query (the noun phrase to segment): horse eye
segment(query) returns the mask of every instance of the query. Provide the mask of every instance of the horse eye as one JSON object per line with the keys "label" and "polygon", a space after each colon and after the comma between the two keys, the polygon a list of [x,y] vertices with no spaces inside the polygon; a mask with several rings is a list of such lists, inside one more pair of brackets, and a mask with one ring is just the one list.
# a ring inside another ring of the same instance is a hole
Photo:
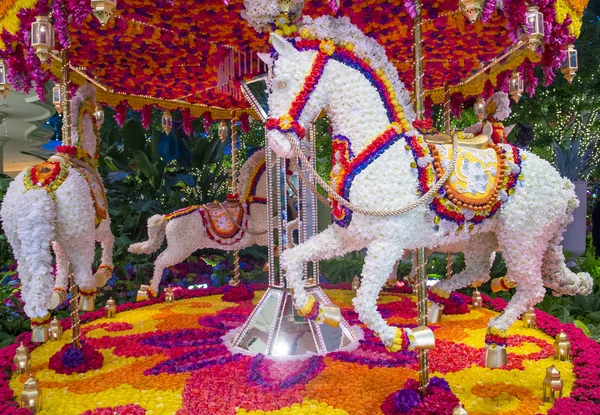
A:
{"label": "horse eye", "polygon": [[279,89],[284,89],[287,85],[285,81],[279,81],[278,86]]}

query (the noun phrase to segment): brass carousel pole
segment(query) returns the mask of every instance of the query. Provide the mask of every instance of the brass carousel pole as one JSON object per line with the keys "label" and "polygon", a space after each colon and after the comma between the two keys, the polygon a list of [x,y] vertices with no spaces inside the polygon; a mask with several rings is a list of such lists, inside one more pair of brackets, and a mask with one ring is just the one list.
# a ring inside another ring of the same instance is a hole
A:
{"label": "brass carousel pole", "polygon": [[68,265],[69,273],[69,281],[70,289],[69,287],[70,299],[71,314],[72,324],[72,343],[73,347],[77,348],[81,348],[81,344],[79,335],[80,333],[79,303],[79,294],[77,285],[75,283],[72,264],[69,261]]}
{"label": "brass carousel pole", "polygon": [[[232,117],[231,122],[231,134],[232,156],[232,166],[231,189],[231,194],[236,194],[238,190],[238,182],[237,159],[237,128],[236,123],[237,119],[234,117]],[[230,280],[229,284],[232,286],[237,286],[240,282],[239,252],[239,250],[234,250],[234,277]]]}
{"label": "brass carousel pole", "polygon": [[[414,42],[414,98],[416,114],[418,119],[422,119],[424,108],[423,79],[423,70],[422,29],[421,0],[415,0],[416,15],[414,19],[414,26],[413,30]],[[416,288],[417,292],[418,326],[427,326],[427,295],[425,261],[425,251],[423,247],[416,250],[417,259],[416,264],[417,277]],[[422,348],[419,352],[419,388],[421,395],[426,395],[429,381],[428,370],[428,351]]]}
{"label": "brass carousel pole", "polygon": [[61,85],[62,93],[61,99],[63,106],[63,122],[62,131],[63,135],[62,139],[63,145],[68,144],[72,144],[74,143],[69,143],[71,122],[70,117],[70,107],[69,84],[69,75],[68,56],[68,52],[66,48],[61,52]]}
{"label": "brass carousel pole", "polygon": [[[450,100],[450,96],[448,84],[445,84],[444,91],[443,117],[444,125],[444,132],[449,135],[451,134],[451,123]],[[452,268],[453,264],[453,256],[452,252],[446,252],[446,278],[451,278],[453,274]]]}

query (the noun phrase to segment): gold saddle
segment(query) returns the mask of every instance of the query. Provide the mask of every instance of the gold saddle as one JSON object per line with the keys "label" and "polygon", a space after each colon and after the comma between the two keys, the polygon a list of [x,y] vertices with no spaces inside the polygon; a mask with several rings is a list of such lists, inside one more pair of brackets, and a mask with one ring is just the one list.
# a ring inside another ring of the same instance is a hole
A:
{"label": "gold saddle", "polygon": [[[472,134],[461,132],[454,132],[454,134],[458,134],[458,145],[461,147],[466,147],[480,149],[484,149],[488,148],[489,139],[487,135],[479,135],[475,136]],[[452,144],[452,136],[435,131],[429,134],[424,134],[423,137],[427,143],[436,144]]]}

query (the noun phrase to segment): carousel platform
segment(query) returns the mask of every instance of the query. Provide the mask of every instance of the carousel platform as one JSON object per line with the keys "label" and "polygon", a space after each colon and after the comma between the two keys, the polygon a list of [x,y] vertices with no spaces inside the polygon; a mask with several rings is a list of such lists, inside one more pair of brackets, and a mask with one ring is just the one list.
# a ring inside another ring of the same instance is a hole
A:
{"label": "carousel platform", "polygon": [[[292,359],[234,353],[229,341],[233,331],[244,323],[265,291],[256,290],[252,301],[225,302],[219,289],[179,290],[174,303],[167,303],[161,298],[141,303],[121,305],[113,319],[104,319],[102,310],[84,314],[81,335],[84,345],[101,353],[96,358],[67,370],[55,367],[71,337],[67,329],[61,339],[34,346],[24,334],[22,339],[31,352],[32,372],[39,382],[43,396],[41,415],[118,414],[177,415],[271,415],[280,414],[367,415],[401,413],[393,401],[398,391],[418,378],[417,355],[412,351],[389,353],[367,328],[361,326],[352,307],[353,291],[345,289],[326,289],[327,296],[342,308],[342,313],[351,325],[360,327],[355,344],[343,351]],[[500,369],[485,369],[485,334],[488,321],[503,308],[504,302],[484,297],[484,308],[467,308],[466,314],[444,315],[442,322],[433,326],[437,347],[429,353],[430,376],[445,379],[450,390],[438,379],[431,384],[434,391],[442,384],[440,391],[405,413],[430,413],[451,414],[458,398],[470,415],[507,415],[597,413],[592,394],[598,393],[581,374],[599,374],[598,361],[600,346],[572,325],[563,325],[553,317],[537,310],[537,328],[527,328],[523,321],[517,321],[511,329],[508,341],[508,365]],[[412,326],[416,319],[415,296],[398,292],[382,292],[379,303],[381,314],[393,325]],[[544,403],[542,383],[551,364],[560,371],[563,384],[563,398]],[[554,360],[554,337],[561,330],[569,336],[575,357],[573,362]],[[12,377],[0,380],[19,398],[28,375],[12,373]],[[12,359],[16,345],[3,351]]]}

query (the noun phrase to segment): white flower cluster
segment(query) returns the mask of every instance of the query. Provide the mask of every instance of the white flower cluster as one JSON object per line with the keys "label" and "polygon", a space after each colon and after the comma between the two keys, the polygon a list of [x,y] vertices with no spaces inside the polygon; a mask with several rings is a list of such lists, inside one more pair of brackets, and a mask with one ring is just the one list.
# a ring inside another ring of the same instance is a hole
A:
{"label": "white flower cluster", "polygon": [[[246,20],[252,28],[259,32],[267,32],[271,31],[276,18],[282,13],[281,9],[280,2],[276,0],[244,0],[244,9],[241,13],[242,18]],[[304,0],[295,0],[291,6],[290,13],[296,20],[300,17],[304,4]]]}

